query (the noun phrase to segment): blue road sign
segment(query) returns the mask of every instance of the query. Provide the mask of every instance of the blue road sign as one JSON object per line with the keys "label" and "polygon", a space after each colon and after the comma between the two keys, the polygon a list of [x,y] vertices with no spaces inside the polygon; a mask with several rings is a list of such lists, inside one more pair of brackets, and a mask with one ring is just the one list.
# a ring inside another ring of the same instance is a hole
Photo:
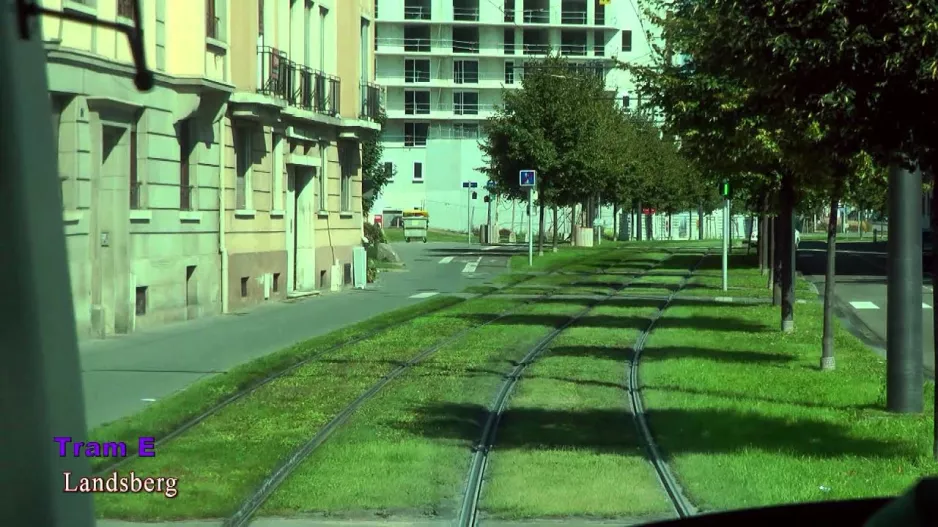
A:
{"label": "blue road sign", "polygon": [[525,187],[531,187],[535,186],[536,182],[536,171],[532,170],[521,170],[519,174],[520,178],[520,186]]}
{"label": "blue road sign", "polygon": [[470,181],[466,182],[463,182],[462,185],[463,188],[476,188],[478,187],[478,183],[474,181]]}
{"label": "blue road sign", "polygon": [[496,186],[496,182],[493,180],[489,180],[486,184],[486,188],[490,190],[495,188]]}

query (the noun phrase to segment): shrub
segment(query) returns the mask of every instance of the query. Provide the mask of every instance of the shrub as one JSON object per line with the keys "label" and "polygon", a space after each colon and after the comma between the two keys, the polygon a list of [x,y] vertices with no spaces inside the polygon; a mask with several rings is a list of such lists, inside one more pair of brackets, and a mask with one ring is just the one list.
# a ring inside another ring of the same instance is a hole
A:
{"label": "shrub", "polygon": [[369,245],[373,246],[379,243],[387,243],[387,239],[381,226],[370,223],[364,223],[364,233]]}

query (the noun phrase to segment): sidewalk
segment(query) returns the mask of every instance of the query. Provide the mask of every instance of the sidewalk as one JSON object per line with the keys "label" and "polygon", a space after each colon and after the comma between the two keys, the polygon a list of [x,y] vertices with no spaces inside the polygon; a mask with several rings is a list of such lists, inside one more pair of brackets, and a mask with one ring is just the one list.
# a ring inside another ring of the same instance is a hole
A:
{"label": "sidewalk", "polygon": [[462,267],[442,265],[424,256],[424,251],[449,245],[430,244],[402,251],[408,271],[382,273],[377,283],[364,290],[351,290],[260,306],[248,312],[221,315],[170,325],[155,330],[102,340],[80,342],[86,415],[89,429],[138,411],[151,402],[171,394],[207,376],[222,373],[239,364],[395,309],[423,301],[411,296],[424,291],[458,292],[468,285],[480,283],[493,268],[472,276],[461,273]]}

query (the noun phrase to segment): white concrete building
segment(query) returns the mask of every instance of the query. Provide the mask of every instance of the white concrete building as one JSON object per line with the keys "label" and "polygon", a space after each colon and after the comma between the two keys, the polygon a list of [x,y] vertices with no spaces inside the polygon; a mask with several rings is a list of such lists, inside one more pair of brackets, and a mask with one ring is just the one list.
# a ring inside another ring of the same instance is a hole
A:
{"label": "white concrete building", "polygon": [[[485,223],[487,210],[482,200],[486,178],[478,169],[484,162],[478,143],[480,126],[501,101],[504,90],[519,88],[525,62],[559,51],[572,61],[604,69],[608,88],[633,108],[638,102],[627,72],[612,69],[613,60],[648,62],[652,53],[635,2],[623,0],[377,0],[376,82],[385,88],[388,119],[383,136],[385,160],[396,169],[396,177],[386,187],[373,208],[373,214],[384,214],[386,226],[397,210],[422,207],[430,212],[431,227],[465,231],[469,216],[474,226]],[[522,215],[521,207],[512,215],[512,204],[501,204],[496,211],[500,228],[510,228],[511,216],[515,217],[514,231],[521,230]],[[478,199],[467,205],[467,193],[460,183],[471,180],[479,182]],[[569,213],[562,218],[569,223]]]}

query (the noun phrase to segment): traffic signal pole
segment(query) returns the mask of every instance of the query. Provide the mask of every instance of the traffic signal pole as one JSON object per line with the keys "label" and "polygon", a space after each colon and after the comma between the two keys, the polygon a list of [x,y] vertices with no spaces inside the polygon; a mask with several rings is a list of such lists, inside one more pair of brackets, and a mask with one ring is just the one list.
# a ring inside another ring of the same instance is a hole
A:
{"label": "traffic signal pole", "polygon": [[720,192],[724,199],[723,228],[722,274],[722,287],[723,291],[728,291],[728,260],[730,233],[730,189],[728,180],[724,180],[720,186]]}
{"label": "traffic signal pole", "polygon": [[533,196],[533,187],[528,187],[528,203],[527,207],[528,223],[527,231],[528,245],[529,267],[533,265],[533,239],[532,218]]}
{"label": "traffic signal pole", "polygon": [[723,232],[723,244],[722,267],[722,287],[723,291],[728,291],[728,257],[729,247],[730,225],[730,199],[724,199]]}

